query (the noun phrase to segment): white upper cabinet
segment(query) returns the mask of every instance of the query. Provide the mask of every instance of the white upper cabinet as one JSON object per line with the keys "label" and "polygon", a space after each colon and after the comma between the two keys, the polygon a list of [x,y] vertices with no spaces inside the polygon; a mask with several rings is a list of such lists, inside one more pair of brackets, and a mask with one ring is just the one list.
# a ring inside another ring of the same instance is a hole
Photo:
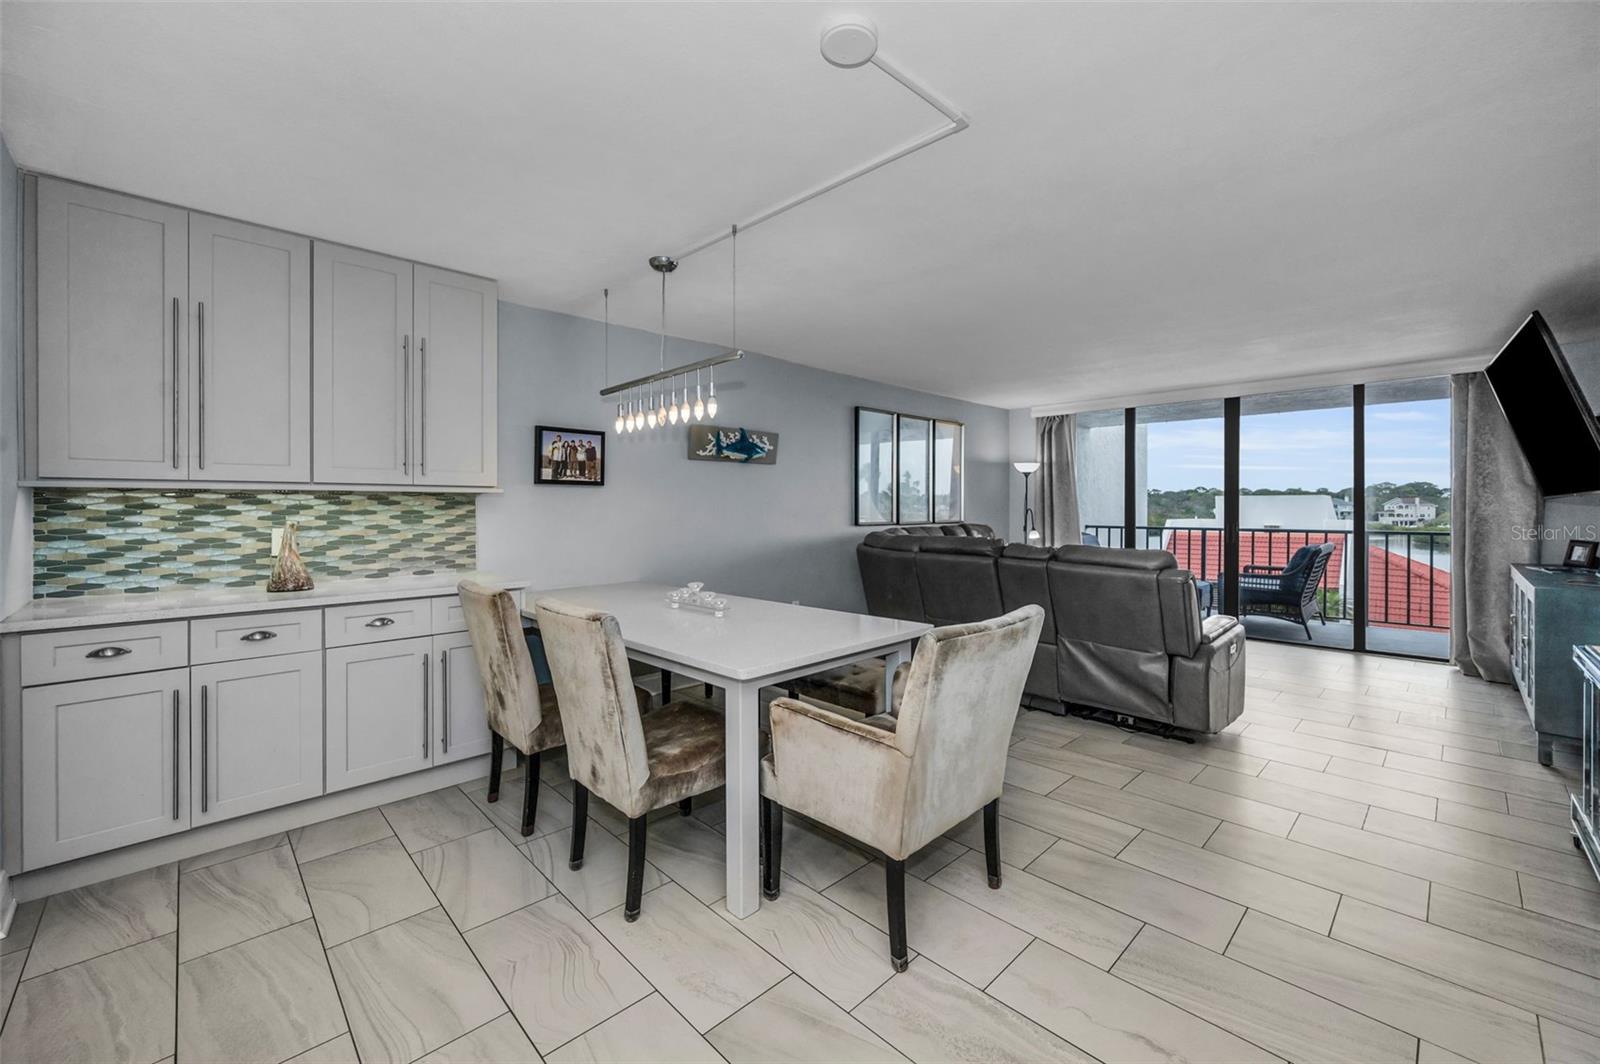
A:
{"label": "white upper cabinet", "polygon": [[182,396],[188,273],[187,211],[65,182],[40,178],[37,185],[37,252],[36,463],[40,477],[165,481],[188,479],[189,467]]}
{"label": "white upper cabinet", "polygon": [[216,486],[492,488],[496,486],[497,286],[493,281],[49,178],[25,176],[32,207],[25,243],[27,445],[23,470],[29,481],[199,482]]}
{"label": "white upper cabinet", "polygon": [[314,250],[315,431],[313,441],[317,483],[406,484],[412,483],[411,430],[413,399],[412,305],[414,268],[410,262],[317,241]]}
{"label": "white upper cabinet", "polygon": [[190,478],[198,480],[305,483],[311,478],[311,241],[307,238],[196,213],[189,218],[189,350],[191,355],[189,421],[191,428]]}
{"label": "white upper cabinet", "polygon": [[492,281],[419,265],[414,267],[413,315],[417,349],[415,376],[414,483],[445,486],[494,486],[496,473],[497,286]]}

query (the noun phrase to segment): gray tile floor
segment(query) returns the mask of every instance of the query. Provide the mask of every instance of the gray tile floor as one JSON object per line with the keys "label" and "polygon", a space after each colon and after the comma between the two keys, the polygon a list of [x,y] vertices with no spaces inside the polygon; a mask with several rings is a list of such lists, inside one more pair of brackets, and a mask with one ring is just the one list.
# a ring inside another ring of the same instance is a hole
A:
{"label": "gray tile floor", "polygon": [[668,810],[654,822],[642,918],[621,920],[625,862],[618,815],[594,805],[583,872],[566,869],[571,809],[562,762],[546,761],[536,836],[516,834],[518,786],[489,806],[480,781],[26,904],[4,942],[0,1057],[10,1061],[686,1061],[852,1060],[1600,1061],[1600,887],[1571,846],[1562,808],[1573,756],[1563,748],[1555,770],[1539,768],[1516,695],[1429,664],[1252,642],[1247,713],[1224,733],[1191,746],[1032,712],[1019,714],[1003,805],[1004,887],[986,888],[976,824],[963,824],[915,860],[907,887],[912,965],[899,976],[888,967],[881,869],[866,852],[801,821],[787,828],[784,895],[744,921],[722,907],[721,805],[709,800],[687,820]]}

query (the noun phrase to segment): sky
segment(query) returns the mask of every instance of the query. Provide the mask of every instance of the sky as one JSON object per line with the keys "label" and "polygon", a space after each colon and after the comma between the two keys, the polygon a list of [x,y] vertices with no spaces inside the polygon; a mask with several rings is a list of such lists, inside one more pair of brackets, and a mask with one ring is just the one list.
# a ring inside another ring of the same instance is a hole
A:
{"label": "sky", "polygon": [[[1241,486],[1246,489],[1325,488],[1337,491],[1352,485],[1353,413],[1347,408],[1246,415],[1241,418]],[[1366,412],[1367,481],[1402,483],[1419,479],[1448,487],[1450,464],[1449,399],[1437,399],[1369,405]],[[1220,418],[1148,424],[1148,487],[1157,490],[1175,490],[1201,486],[1222,487],[1223,422]]]}

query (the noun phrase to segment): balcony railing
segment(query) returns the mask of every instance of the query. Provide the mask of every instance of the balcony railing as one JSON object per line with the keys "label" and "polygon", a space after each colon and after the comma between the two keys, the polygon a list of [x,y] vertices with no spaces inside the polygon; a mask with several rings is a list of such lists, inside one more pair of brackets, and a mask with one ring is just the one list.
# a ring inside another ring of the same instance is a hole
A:
{"label": "balcony railing", "polygon": [[[1367,531],[1369,587],[1367,621],[1372,625],[1447,631],[1450,621],[1450,532],[1375,529]],[[1347,561],[1354,531],[1257,527],[1240,529],[1240,552],[1243,564],[1284,566],[1297,548],[1331,542],[1336,548],[1318,591],[1319,604],[1327,622],[1353,620],[1363,595],[1352,586],[1351,568]],[[1225,564],[1222,528],[1187,526],[1180,524],[1135,526],[1134,547],[1169,550],[1183,567],[1217,586],[1211,598],[1215,608],[1220,608],[1220,583]],[[1124,547],[1124,530],[1121,525],[1089,524],[1082,529],[1107,547]]]}

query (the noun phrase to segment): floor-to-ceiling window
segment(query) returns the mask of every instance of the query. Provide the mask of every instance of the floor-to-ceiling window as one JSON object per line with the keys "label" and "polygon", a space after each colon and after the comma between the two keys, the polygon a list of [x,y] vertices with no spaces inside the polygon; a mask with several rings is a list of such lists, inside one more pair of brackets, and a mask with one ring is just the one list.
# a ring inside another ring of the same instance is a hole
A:
{"label": "floor-to-ceiling window", "polygon": [[1075,416],[1074,441],[1075,472],[1080,517],[1085,533],[1101,545],[1111,547],[1125,547],[1126,483],[1126,416],[1124,408],[1079,413]]}
{"label": "floor-to-ceiling window", "polygon": [[1448,656],[1450,615],[1450,391],[1448,377],[1370,384],[1364,390],[1365,521],[1367,544],[1366,641],[1368,649],[1441,658]]}
{"label": "floor-to-ceiling window", "polygon": [[1338,386],[1076,414],[1076,480],[1084,532],[1103,545],[1165,549],[1200,580],[1202,605],[1210,612],[1229,611],[1240,616],[1252,638],[1436,658],[1449,656],[1449,545],[1450,398],[1448,378]]}
{"label": "floor-to-ceiling window", "polygon": [[1221,399],[1138,407],[1135,412],[1135,452],[1136,546],[1170,551],[1200,582],[1202,607],[1209,613],[1220,607],[1220,579],[1224,561],[1224,403]]}

